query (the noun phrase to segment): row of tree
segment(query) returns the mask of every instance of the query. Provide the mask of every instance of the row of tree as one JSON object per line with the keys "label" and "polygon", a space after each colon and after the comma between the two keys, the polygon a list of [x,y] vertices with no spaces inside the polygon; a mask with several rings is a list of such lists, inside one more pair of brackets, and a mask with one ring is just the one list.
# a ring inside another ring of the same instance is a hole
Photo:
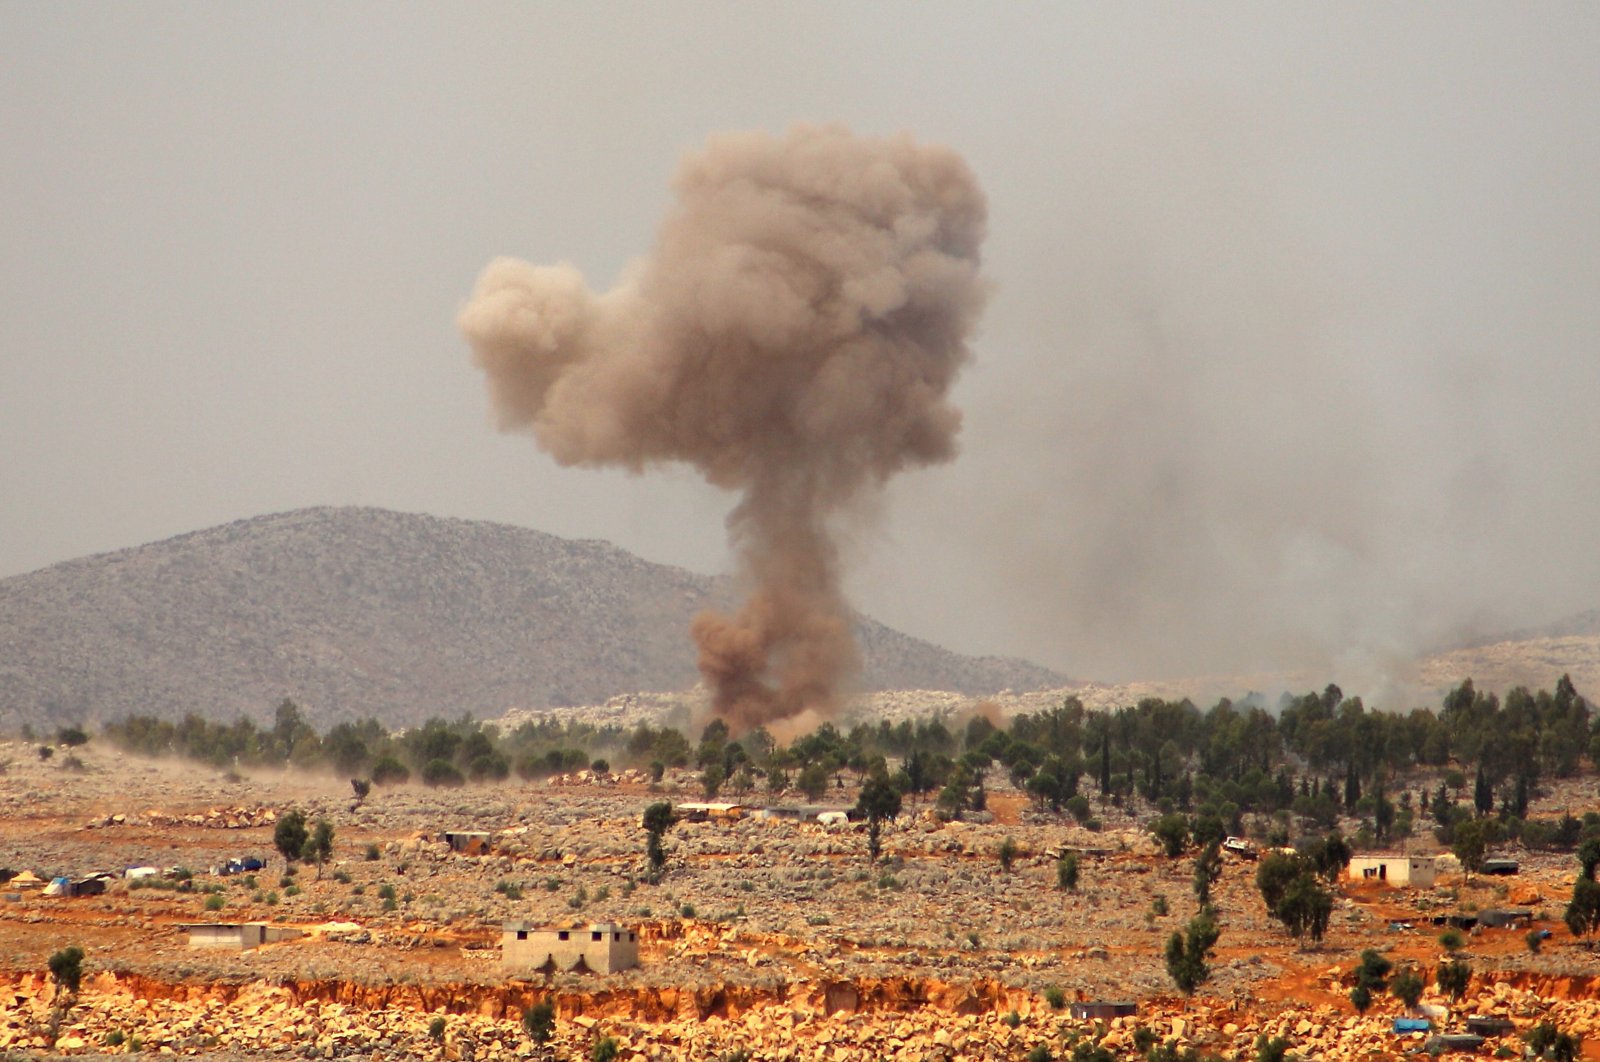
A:
{"label": "row of tree", "polygon": [[[1043,809],[1091,820],[1091,795],[1120,804],[1132,800],[1213,816],[1234,833],[1242,813],[1291,813],[1325,830],[1352,814],[1368,820],[1378,843],[1408,832],[1427,816],[1447,835],[1459,822],[1498,810],[1501,821],[1521,820],[1542,778],[1572,774],[1600,754],[1600,728],[1587,700],[1563,677],[1553,691],[1512,690],[1503,701],[1464,682],[1445,697],[1438,711],[1420,708],[1404,714],[1372,711],[1334,686],[1296,697],[1286,695],[1271,712],[1256,696],[1202,710],[1186,700],[1149,699],[1111,712],[1090,712],[1073,696],[1040,713],[1018,715],[1001,727],[982,712],[956,728],[942,718],[861,724],[845,731],[829,722],[783,746],[761,727],[739,736],[715,720],[693,742],[680,728],[642,724],[630,729],[544,720],[505,730],[470,719],[437,720],[397,733],[372,720],[340,723],[320,735],[291,700],[279,704],[270,728],[244,718],[224,725],[191,715],[176,723],[139,715],[105,727],[107,738],[135,752],[186,756],[222,766],[290,765],[370,778],[380,785],[417,781],[442,786],[628,765],[660,773],[685,766],[698,770],[707,795],[799,788],[815,799],[850,773],[859,781],[882,770],[905,798],[934,800],[950,814],[983,809],[989,780],[1000,770]],[[1416,800],[1405,784],[1419,768],[1444,767],[1447,783]],[[1472,773],[1471,808],[1465,801],[1468,770]]]}

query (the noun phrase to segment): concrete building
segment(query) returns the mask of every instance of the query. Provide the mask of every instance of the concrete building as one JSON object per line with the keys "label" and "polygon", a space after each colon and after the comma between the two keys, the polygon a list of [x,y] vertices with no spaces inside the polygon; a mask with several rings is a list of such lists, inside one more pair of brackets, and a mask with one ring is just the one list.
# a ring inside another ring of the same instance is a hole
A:
{"label": "concrete building", "polygon": [[181,926],[188,932],[188,946],[196,948],[216,948],[238,950],[248,950],[264,944],[293,939],[302,935],[301,930],[290,927],[274,926],[261,923],[200,923]]}
{"label": "concrete building", "polygon": [[569,926],[536,926],[526,922],[505,922],[502,931],[502,968],[508,971],[579,972],[612,973],[638,966],[638,944],[636,931],[616,923],[598,923]]}
{"label": "concrete building", "polygon": [[1436,879],[1436,866],[1434,857],[1410,855],[1371,855],[1353,857],[1348,867],[1348,879],[1357,882],[1380,882],[1397,887],[1432,887]]}

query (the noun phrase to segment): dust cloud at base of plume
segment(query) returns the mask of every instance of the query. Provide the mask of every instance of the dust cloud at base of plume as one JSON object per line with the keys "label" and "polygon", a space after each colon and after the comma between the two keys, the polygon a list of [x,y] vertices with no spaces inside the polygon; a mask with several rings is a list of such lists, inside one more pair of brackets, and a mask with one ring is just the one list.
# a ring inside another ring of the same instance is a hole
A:
{"label": "dust cloud at base of plume", "polygon": [[665,462],[686,462],[716,485],[740,494],[727,526],[749,597],[734,614],[702,613],[691,627],[716,714],[741,727],[812,713],[828,716],[859,665],[831,522],[899,471],[952,459],[961,417],[946,396],[970,356],[968,341],[986,298],[978,260],[986,223],[984,198],[970,170],[954,151],[901,137],[860,138],[840,127],[797,126],[782,136],[754,133],[720,134],[682,161],[674,182],[676,199],[651,253],[632,264],[616,287],[597,294],[571,265],[538,266],[504,257],[486,267],[458,321],[487,380],[495,419],[501,430],[527,432],[560,464],[645,470]]}

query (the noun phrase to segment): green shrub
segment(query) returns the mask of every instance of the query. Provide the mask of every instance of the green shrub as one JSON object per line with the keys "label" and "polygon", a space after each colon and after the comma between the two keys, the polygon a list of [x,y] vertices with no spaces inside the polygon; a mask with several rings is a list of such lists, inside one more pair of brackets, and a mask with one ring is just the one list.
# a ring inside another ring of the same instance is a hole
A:
{"label": "green shrub", "polygon": [[372,782],[381,786],[404,784],[409,781],[410,771],[406,766],[392,756],[384,756],[374,764],[371,773]]}
{"label": "green shrub", "polygon": [[1064,1008],[1066,1004],[1065,994],[1061,988],[1052,985],[1045,990],[1044,995],[1046,1001],[1051,1008],[1058,1011]]}
{"label": "green shrub", "polygon": [[1165,951],[1167,969],[1174,982],[1185,995],[1190,995],[1210,977],[1209,955],[1221,932],[1207,911],[1203,911],[1189,922],[1184,932],[1175,932],[1169,937]]}
{"label": "green shrub", "polygon": [[443,1017],[436,1017],[430,1021],[428,1028],[428,1034],[430,1038],[437,1042],[443,1040],[444,1035],[446,1028],[446,1019]]}
{"label": "green shrub", "polygon": [[381,853],[378,845],[373,843],[367,845],[364,854],[366,861],[378,861],[381,857]]}
{"label": "green shrub", "polygon": [[1279,1037],[1273,1038],[1261,1033],[1256,1042],[1256,1062],[1284,1062],[1291,1044],[1287,1038]]}
{"label": "green shrub", "polygon": [[464,785],[466,780],[462,772],[449,762],[441,759],[430,760],[422,767],[421,778],[424,784],[429,787],[458,788]]}
{"label": "green shrub", "polygon": [[1522,1035],[1533,1057],[1551,1059],[1555,1062],[1572,1062],[1581,1056],[1581,1038],[1576,1035],[1558,1030],[1552,1022],[1546,1020]]}
{"label": "green shrub", "polygon": [[591,1062],[614,1062],[619,1053],[619,1047],[616,1040],[610,1037],[604,1037],[596,1042],[590,1054]]}
{"label": "green shrub", "polygon": [[1452,1003],[1458,1003],[1469,987],[1471,975],[1471,966],[1460,959],[1447,962],[1441,962],[1436,971],[1436,984],[1441,993],[1449,997]]}
{"label": "green shrub", "polygon": [[225,905],[225,900],[223,896],[219,894],[213,894],[208,896],[204,904],[204,909],[209,912],[221,911]]}
{"label": "green shrub", "polygon": [[1073,1043],[1069,1062],[1116,1062],[1115,1056],[1107,1049],[1101,1046],[1097,1042],[1087,1039],[1083,1039]]}
{"label": "green shrub", "polygon": [[522,1024],[531,1039],[536,1043],[545,1044],[552,1038],[555,1024],[555,1014],[553,1005],[548,1001],[541,1001],[526,1009],[522,1016]]}
{"label": "green shrub", "polygon": [[1059,888],[1065,891],[1075,891],[1078,885],[1080,872],[1078,856],[1074,853],[1066,853],[1057,861],[1057,881]]}
{"label": "green shrub", "polygon": [[1395,976],[1390,985],[1390,992],[1408,1008],[1414,1008],[1421,997],[1424,985],[1422,979],[1414,969],[1408,967]]}
{"label": "green shrub", "polygon": [[48,960],[48,967],[54,981],[68,992],[77,992],[81,982],[81,965],[86,953],[78,946],[69,946],[51,955]]}

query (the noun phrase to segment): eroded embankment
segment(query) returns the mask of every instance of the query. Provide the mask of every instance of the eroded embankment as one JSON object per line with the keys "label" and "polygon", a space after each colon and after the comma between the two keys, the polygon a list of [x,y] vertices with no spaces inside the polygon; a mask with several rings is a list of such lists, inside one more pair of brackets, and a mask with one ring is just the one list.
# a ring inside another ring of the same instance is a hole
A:
{"label": "eroded embankment", "polygon": [[[145,1051],[186,1055],[259,1052],[391,1062],[423,1056],[508,1062],[533,1050],[520,1016],[526,1007],[548,999],[557,1013],[553,1057],[585,1057],[601,1038],[613,1038],[627,1056],[707,1062],[743,1052],[752,1057],[788,1056],[804,1062],[910,1057],[941,1062],[1011,1062],[1045,1044],[1050,1051],[1086,1037],[1119,1060],[1143,1060],[1150,1033],[1234,1057],[1247,1057],[1262,1036],[1286,1039],[1300,1055],[1346,1062],[1394,1055],[1393,999],[1371,1014],[1355,1016],[1344,999],[1258,998],[1242,1005],[1205,998],[1142,998],[1137,1014],[1102,1022],[1081,1018],[1030,993],[990,980],[962,983],[913,978],[826,978],[761,985],[643,986],[625,987],[459,982],[375,984],[337,978],[209,982],[171,981],[131,971],[97,973],[72,997],[58,991],[44,972],[0,977],[0,1050],[47,1050],[76,1055],[127,1042]],[[1589,1040],[1600,1039],[1600,976],[1491,971],[1477,977],[1458,1011],[1511,1018],[1520,1030],[1544,1019]]]}
{"label": "eroded embankment", "polygon": [[[171,981],[132,971],[104,971],[86,980],[95,991],[154,1001],[233,1003],[241,998],[269,996],[294,1007],[313,1001],[369,1010],[396,1008],[425,1013],[470,1014],[499,1019],[516,1019],[531,1005],[549,1000],[560,1018],[590,1017],[652,1022],[735,1018],[768,1005],[801,1006],[819,1013],[908,1013],[925,1010],[964,1015],[1026,1011],[1039,1004],[1030,991],[993,980],[951,982],[925,978],[825,978],[790,983],[615,987],[591,991],[512,980],[497,984],[456,982],[375,984],[332,978],[204,982]],[[1552,1001],[1600,1000],[1600,976],[1519,971],[1482,971],[1473,978],[1479,985],[1499,984]],[[49,990],[46,976],[41,972],[0,978],[0,994],[26,996]]]}
{"label": "eroded embankment", "polygon": [[[154,1001],[232,1003],[242,998],[269,996],[295,1007],[313,1001],[369,1010],[391,1009],[515,1019],[536,1002],[551,1001],[559,1018],[591,1017],[650,1022],[737,1018],[750,1011],[773,1005],[802,1006],[819,1013],[906,1013],[924,1010],[970,1015],[1029,1008],[1035,997],[1027,991],[992,980],[958,983],[920,978],[827,978],[802,982],[759,985],[648,986],[609,988],[592,991],[518,981],[490,984],[452,982],[375,984],[339,979],[226,982],[174,982],[131,971],[106,971],[86,980],[86,984],[98,992]],[[30,995],[45,987],[43,975],[21,975],[0,982],[0,993]]]}

